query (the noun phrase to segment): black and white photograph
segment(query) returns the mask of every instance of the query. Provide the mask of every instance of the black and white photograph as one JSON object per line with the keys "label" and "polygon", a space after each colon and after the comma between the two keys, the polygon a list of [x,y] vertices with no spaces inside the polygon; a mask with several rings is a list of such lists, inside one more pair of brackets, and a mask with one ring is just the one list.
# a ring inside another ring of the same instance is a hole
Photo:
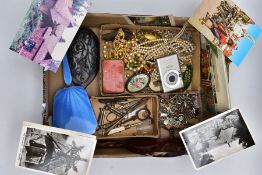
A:
{"label": "black and white photograph", "polygon": [[215,162],[222,159],[255,145],[255,143],[241,114],[239,109],[234,109],[227,111],[205,121],[184,130],[179,133],[182,139],[195,168],[197,170]]}
{"label": "black and white photograph", "polygon": [[93,156],[96,143],[96,137],[94,136],[66,130],[25,122],[24,121],[23,125],[21,137],[17,155],[16,166],[23,168],[30,169],[34,171],[40,171],[47,174],[64,175],[87,175]]}

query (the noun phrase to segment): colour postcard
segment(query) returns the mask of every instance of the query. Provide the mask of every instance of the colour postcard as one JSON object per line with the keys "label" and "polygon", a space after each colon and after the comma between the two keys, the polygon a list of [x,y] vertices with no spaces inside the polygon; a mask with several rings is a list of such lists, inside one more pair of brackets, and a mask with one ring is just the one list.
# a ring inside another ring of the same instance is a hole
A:
{"label": "colour postcard", "polygon": [[239,66],[243,60],[247,55],[249,51],[253,46],[255,42],[259,37],[262,30],[251,18],[236,5],[230,0],[203,0],[201,4],[197,9],[189,20],[189,23],[193,25],[201,33],[216,46],[222,50],[225,56],[229,58],[235,65]]}
{"label": "colour postcard", "polygon": [[90,6],[90,0],[33,0],[33,1],[10,47],[10,49],[38,64],[39,64],[45,68],[45,70],[50,70],[56,72],[77,31],[85,17]]}

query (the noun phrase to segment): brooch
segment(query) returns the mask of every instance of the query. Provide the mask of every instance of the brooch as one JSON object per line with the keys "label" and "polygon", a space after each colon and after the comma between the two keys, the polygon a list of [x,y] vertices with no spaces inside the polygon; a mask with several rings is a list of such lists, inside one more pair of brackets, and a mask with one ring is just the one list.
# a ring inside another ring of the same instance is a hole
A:
{"label": "brooch", "polygon": [[144,73],[137,73],[139,74],[135,74],[127,80],[126,87],[127,91],[131,93],[134,93],[139,92],[145,89],[148,85],[150,81],[150,76],[148,74]]}

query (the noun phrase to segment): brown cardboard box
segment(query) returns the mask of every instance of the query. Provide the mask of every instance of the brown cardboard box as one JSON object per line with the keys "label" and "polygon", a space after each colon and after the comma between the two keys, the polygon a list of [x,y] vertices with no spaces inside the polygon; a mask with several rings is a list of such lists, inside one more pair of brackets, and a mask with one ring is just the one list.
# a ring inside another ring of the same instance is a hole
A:
{"label": "brown cardboard box", "polygon": [[[62,71],[61,66],[56,73],[50,72],[44,72],[43,81],[44,81],[43,86],[44,90],[43,91],[44,96],[43,97],[43,123],[50,126],[50,120],[52,115],[53,109],[53,98],[56,91],[61,88],[65,86],[63,79]],[[110,27],[116,27],[120,25],[128,25],[129,21],[127,20],[125,15],[100,14],[88,14],[85,19],[82,25],[91,28],[99,37],[100,26],[107,24],[114,24]],[[200,34],[195,30],[189,26],[187,30],[193,31],[194,35],[194,41],[198,49],[196,51],[194,58],[194,73],[193,82],[189,89],[192,90],[199,91],[200,89],[200,45]],[[95,152],[95,157],[126,157],[143,156],[129,151],[123,146],[118,147],[110,147],[106,149],[98,147]],[[89,96],[93,96],[100,97],[100,88],[101,86],[99,82],[99,74],[94,80],[87,88]],[[175,20],[176,27],[172,27],[175,31],[182,27],[187,18],[178,18],[174,17],[174,22]],[[103,144],[105,141],[97,141]],[[130,26],[131,28],[138,26]],[[150,28],[155,28],[153,27],[147,27]],[[125,140],[124,138],[120,140]]]}

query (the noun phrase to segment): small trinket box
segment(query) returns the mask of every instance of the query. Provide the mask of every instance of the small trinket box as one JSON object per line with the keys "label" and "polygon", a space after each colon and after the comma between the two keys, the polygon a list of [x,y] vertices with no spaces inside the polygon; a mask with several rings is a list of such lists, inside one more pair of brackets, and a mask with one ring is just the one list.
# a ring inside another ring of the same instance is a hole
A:
{"label": "small trinket box", "polygon": [[104,93],[112,93],[110,94],[120,93],[124,92],[124,64],[122,60],[104,60],[103,63],[102,70],[103,68],[103,82],[102,84]]}

